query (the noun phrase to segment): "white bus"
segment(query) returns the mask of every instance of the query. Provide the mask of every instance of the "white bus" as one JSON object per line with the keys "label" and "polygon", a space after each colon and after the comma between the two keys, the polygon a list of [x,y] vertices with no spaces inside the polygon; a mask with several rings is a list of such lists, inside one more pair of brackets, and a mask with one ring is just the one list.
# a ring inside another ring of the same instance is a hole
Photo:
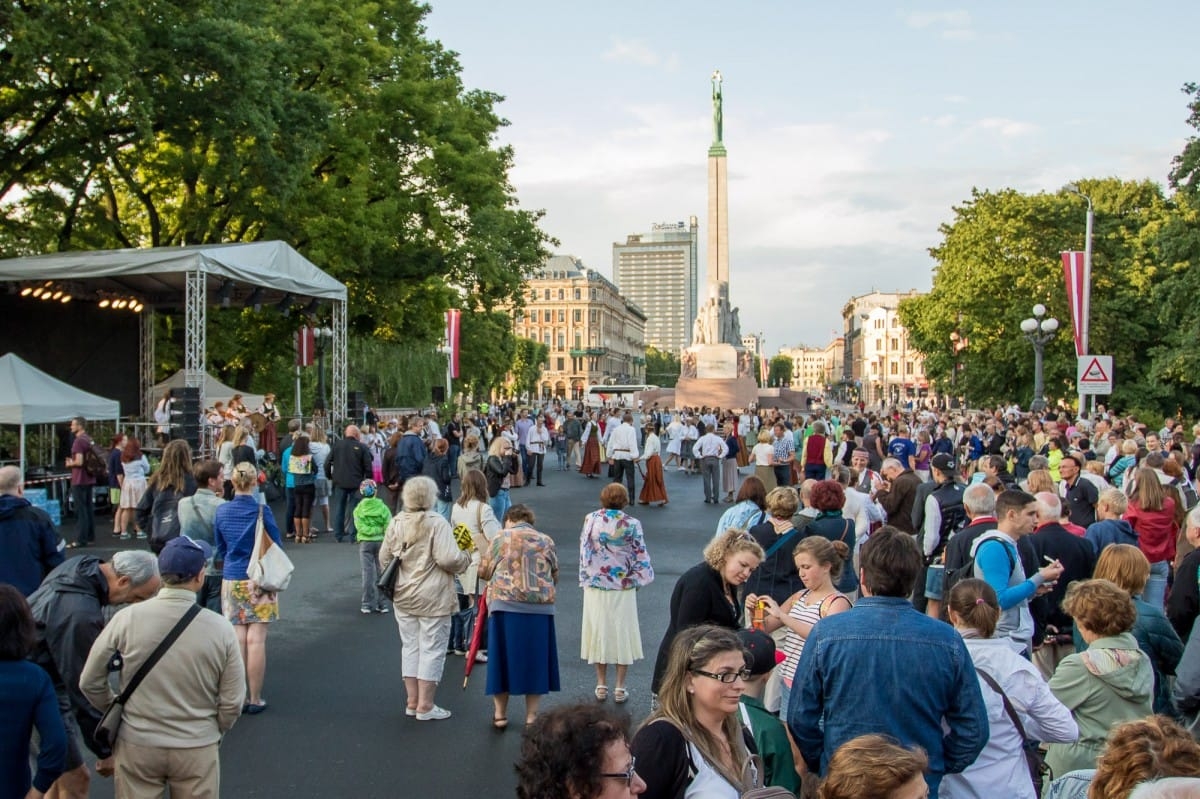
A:
{"label": "white bus", "polygon": [[603,406],[612,407],[623,404],[625,407],[633,409],[633,395],[639,392],[656,390],[660,387],[654,385],[636,384],[628,385],[587,385],[584,397],[585,403],[591,407]]}

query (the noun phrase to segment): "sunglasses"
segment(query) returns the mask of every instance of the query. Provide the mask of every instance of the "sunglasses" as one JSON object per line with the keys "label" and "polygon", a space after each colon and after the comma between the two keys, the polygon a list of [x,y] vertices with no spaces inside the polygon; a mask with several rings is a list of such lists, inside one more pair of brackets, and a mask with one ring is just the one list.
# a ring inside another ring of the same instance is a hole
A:
{"label": "sunglasses", "polygon": [[692,673],[698,675],[707,677],[718,681],[725,684],[731,684],[740,679],[744,681],[749,680],[752,675],[751,669],[746,668],[737,671],[717,673],[710,672],[697,669],[692,669]]}
{"label": "sunglasses", "polygon": [[626,781],[627,787],[631,786],[633,778],[636,776],[635,765],[636,767],[636,756],[631,756],[629,765],[626,771],[617,773],[600,773],[599,777],[606,778],[621,779]]}

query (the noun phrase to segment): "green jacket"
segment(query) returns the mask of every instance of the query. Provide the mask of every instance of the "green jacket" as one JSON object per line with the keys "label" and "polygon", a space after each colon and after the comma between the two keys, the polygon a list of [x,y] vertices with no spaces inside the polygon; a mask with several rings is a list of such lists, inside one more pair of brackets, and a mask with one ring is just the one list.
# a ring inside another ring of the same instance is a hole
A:
{"label": "green jacket", "polygon": [[1095,768],[1109,731],[1116,724],[1143,718],[1152,714],[1154,678],[1150,662],[1131,633],[1123,633],[1118,636],[1096,639],[1086,651],[1067,656],[1060,664],[1049,682],[1050,690],[1072,713],[1079,727],[1079,740],[1069,744],[1048,744],[1047,761],[1057,776],[1074,770]]}
{"label": "green jacket", "polygon": [[797,772],[790,744],[784,727],[780,719],[767,711],[761,700],[743,694],[741,698],[743,725],[748,724],[765,771],[763,785],[781,787],[799,796],[801,791],[801,779]]}
{"label": "green jacket", "polygon": [[383,540],[387,528],[393,516],[386,504],[376,496],[362,499],[355,508],[353,515],[358,541],[374,542]]}

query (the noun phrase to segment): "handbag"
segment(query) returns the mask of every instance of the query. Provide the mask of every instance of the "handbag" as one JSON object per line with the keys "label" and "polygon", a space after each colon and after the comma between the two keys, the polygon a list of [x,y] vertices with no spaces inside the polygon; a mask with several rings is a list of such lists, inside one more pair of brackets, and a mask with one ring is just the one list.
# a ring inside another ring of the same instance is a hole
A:
{"label": "handbag", "polygon": [[[376,587],[382,595],[388,599],[394,599],[395,588],[403,554],[403,550],[402,553],[394,557],[380,575],[376,583]],[[407,544],[403,549],[407,550]]]}
{"label": "handbag", "polygon": [[979,675],[1002,699],[1006,713],[1014,725],[1023,742],[1023,751],[1036,796],[1042,797],[1043,785],[1053,779],[1052,770],[1046,762],[1036,744],[1029,741],[1019,717],[1007,696],[995,679],[982,670],[976,669]]}
{"label": "handbag", "polygon": [[104,712],[94,731],[94,739],[103,746],[111,750],[115,746],[123,719],[123,709],[136,689],[151,669],[172,645],[201,610],[199,605],[193,603],[141,666],[118,697],[111,702]]}
{"label": "handbag", "polygon": [[255,556],[250,562],[248,570],[248,578],[262,590],[268,592],[276,592],[286,590],[289,585],[295,566],[282,549],[273,542],[266,533],[263,518],[263,510],[260,506],[256,527],[254,550]]}

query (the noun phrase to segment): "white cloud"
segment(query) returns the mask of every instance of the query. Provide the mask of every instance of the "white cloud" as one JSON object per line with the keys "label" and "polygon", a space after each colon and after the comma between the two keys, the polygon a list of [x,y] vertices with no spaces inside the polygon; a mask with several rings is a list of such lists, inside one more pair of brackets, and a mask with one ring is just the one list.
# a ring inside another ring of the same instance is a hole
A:
{"label": "white cloud", "polygon": [[960,9],[936,12],[914,12],[907,15],[905,21],[908,26],[915,29],[938,29],[942,38],[957,41],[969,41],[976,38],[969,12]]}
{"label": "white cloud", "polygon": [[994,131],[1005,137],[1014,137],[1028,135],[1038,130],[1037,126],[1031,123],[1000,117],[988,117],[979,120],[974,124],[973,128],[989,131]]}
{"label": "white cloud", "polygon": [[679,65],[679,57],[675,52],[663,53],[655,49],[641,39],[623,39],[614,37],[610,48],[602,54],[602,58],[606,61],[653,68],[660,67],[668,71],[676,71]]}

